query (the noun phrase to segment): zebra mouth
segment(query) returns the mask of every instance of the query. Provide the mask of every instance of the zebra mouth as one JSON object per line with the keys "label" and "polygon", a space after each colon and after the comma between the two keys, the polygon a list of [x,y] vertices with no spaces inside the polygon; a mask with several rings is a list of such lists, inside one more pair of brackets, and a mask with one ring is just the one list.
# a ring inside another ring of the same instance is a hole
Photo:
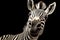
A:
{"label": "zebra mouth", "polygon": [[30,32],[31,36],[36,37],[38,36],[40,29],[39,27],[37,30],[31,30]]}

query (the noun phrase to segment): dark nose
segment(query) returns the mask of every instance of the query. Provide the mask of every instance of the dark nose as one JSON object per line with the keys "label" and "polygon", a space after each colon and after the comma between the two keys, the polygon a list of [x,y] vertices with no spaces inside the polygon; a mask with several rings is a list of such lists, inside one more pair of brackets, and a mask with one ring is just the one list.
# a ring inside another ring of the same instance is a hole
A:
{"label": "dark nose", "polygon": [[40,24],[38,20],[34,20],[33,22],[32,20],[32,26],[40,27],[41,26],[41,22]]}
{"label": "dark nose", "polygon": [[38,24],[34,24],[36,23],[32,24],[32,30],[36,31],[37,29],[40,30],[41,24],[40,23]]}

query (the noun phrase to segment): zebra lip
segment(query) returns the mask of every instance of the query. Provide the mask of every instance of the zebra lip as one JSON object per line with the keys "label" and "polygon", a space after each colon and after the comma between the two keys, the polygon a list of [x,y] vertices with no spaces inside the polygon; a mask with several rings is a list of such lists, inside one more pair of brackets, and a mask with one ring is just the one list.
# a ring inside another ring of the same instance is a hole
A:
{"label": "zebra lip", "polygon": [[38,36],[38,33],[31,33],[31,36],[35,37]]}
{"label": "zebra lip", "polygon": [[34,31],[34,30],[29,31],[33,34],[40,33],[38,32],[42,29],[39,28],[38,29]]}
{"label": "zebra lip", "polygon": [[31,36],[35,37],[38,36],[39,30],[38,30],[35,32],[32,31],[31,33]]}

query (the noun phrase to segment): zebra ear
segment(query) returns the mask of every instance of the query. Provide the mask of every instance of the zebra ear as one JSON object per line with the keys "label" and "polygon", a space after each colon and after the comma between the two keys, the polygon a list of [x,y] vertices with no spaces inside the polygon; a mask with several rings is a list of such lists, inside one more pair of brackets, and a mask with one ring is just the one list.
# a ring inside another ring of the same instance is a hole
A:
{"label": "zebra ear", "polygon": [[30,11],[34,9],[34,4],[33,0],[28,0],[27,2],[27,6]]}
{"label": "zebra ear", "polygon": [[49,5],[47,9],[45,11],[47,14],[48,15],[52,14],[54,11],[56,7],[56,2],[53,2],[53,3]]}
{"label": "zebra ear", "polygon": [[39,9],[40,8],[41,9],[45,9],[46,8],[46,4],[44,2],[40,1],[37,5],[36,3],[36,8]]}

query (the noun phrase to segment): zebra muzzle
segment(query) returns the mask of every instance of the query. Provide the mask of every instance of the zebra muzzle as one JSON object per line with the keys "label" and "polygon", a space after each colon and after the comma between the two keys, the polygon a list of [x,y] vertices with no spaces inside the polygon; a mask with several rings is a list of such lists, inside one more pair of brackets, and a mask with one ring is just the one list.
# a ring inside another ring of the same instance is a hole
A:
{"label": "zebra muzzle", "polygon": [[30,34],[32,34],[30,35],[34,37],[38,36],[39,32],[41,29],[42,28],[38,28],[35,30],[31,29]]}

